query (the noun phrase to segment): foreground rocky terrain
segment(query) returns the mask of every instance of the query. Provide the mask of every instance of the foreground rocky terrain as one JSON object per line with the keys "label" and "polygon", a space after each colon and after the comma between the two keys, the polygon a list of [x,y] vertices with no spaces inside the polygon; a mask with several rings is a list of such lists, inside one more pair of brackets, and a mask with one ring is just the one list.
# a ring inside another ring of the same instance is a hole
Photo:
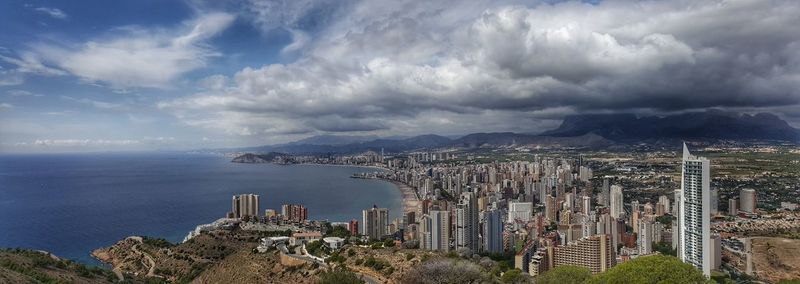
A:
{"label": "foreground rocky terrain", "polygon": [[[45,252],[15,249],[0,250],[0,283],[112,283],[117,281],[117,277],[111,271],[100,268],[89,267],[67,260],[63,260],[50,254]],[[142,283],[141,279],[129,279],[129,283]]]}

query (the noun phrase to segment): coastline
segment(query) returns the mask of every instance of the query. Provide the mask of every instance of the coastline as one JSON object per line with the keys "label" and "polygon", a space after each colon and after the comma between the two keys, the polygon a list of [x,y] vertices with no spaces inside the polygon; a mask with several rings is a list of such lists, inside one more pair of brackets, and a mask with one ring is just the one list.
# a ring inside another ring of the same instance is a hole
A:
{"label": "coastline", "polygon": [[[404,183],[397,181],[381,178],[377,178],[375,179],[392,183],[401,193],[402,197],[403,217],[406,213],[413,212],[419,216],[421,213],[421,203],[412,187]],[[306,163],[298,163],[297,165],[329,166],[344,167],[358,167],[365,168],[388,171],[391,171],[391,169],[379,166],[369,165],[359,165],[337,164]]]}
{"label": "coastline", "polygon": [[380,179],[391,183],[395,185],[401,192],[403,196],[402,200],[403,206],[404,215],[410,212],[415,212],[415,215],[421,215],[421,203],[412,187],[404,183],[396,181],[384,179]]}

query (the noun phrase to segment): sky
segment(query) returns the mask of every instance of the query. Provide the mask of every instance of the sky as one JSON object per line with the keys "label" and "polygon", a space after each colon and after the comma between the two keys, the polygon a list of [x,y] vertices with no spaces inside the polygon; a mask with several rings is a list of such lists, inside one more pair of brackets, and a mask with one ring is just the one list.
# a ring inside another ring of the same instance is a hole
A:
{"label": "sky", "polygon": [[635,113],[643,115],[662,115],[713,108],[747,113],[764,112],[776,114],[798,128],[800,122],[800,1],[741,0],[585,1],[525,1],[289,0],[277,1],[153,0],[21,1],[0,1],[0,152],[40,152],[174,150],[252,146],[282,143],[320,134],[347,135],[407,136],[431,133],[445,135],[506,131],[536,133],[557,127],[565,116],[588,113]]}

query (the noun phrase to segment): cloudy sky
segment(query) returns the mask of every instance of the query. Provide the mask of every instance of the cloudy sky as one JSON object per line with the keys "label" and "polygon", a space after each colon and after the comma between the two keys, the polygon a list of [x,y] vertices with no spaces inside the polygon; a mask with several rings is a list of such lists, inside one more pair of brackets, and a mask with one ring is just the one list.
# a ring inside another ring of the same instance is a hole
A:
{"label": "cloudy sky", "polygon": [[447,135],[495,131],[538,132],[556,127],[565,115],[584,113],[616,113],[665,114],[714,108],[745,112],[771,112],[798,126],[800,121],[800,1],[739,0],[719,1],[414,1],[398,0],[168,1],[157,0],[31,1],[0,1],[0,152],[143,150],[246,146],[280,143],[320,134],[393,136],[433,133]]}

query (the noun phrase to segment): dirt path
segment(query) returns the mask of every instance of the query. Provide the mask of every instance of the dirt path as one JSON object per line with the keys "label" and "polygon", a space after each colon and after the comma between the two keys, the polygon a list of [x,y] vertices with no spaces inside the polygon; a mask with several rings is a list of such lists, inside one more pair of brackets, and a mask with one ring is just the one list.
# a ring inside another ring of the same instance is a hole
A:
{"label": "dirt path", "polygon": [[154,260],[148,253],[138,250],[138,245],[143,244],[143,240],[142,238],[137,236],[132,236],[134,237],[129,237],[129,238],[139,242],[139,244],[133,245],[131,248],[135,253],[143,255],[148,261],[149,263],[149,267],[147,275],[149,277],[159,277],[163,278],[163,277],[154,273],[156,267],[156,263]]}

